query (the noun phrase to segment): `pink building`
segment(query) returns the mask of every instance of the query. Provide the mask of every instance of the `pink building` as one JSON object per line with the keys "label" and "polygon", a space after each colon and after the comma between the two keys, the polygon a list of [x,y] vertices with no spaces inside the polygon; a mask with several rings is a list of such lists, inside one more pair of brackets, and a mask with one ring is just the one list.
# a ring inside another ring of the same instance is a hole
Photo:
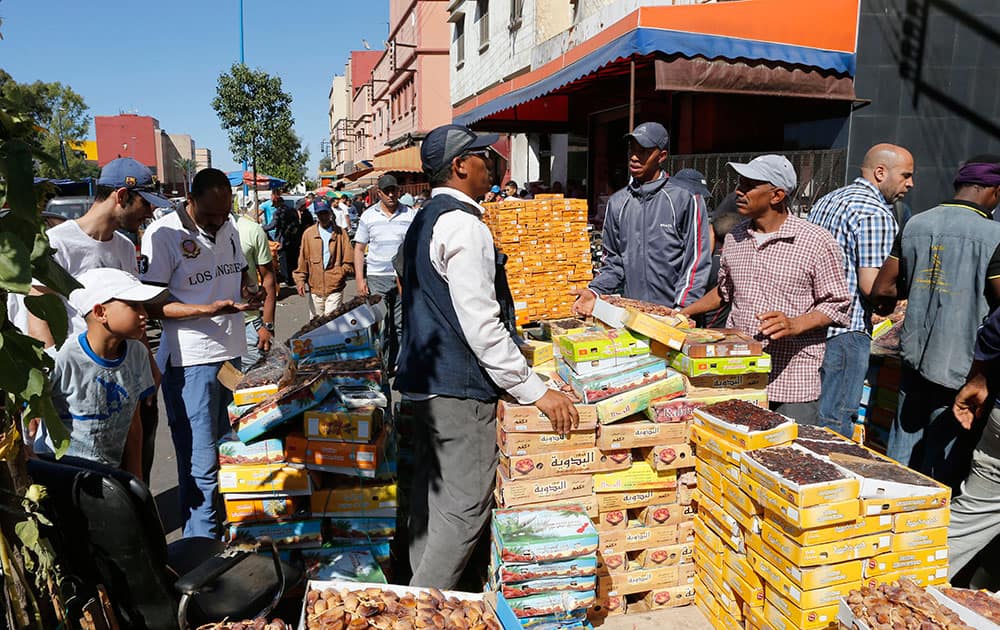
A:
{"label": "pink building", "polygon": [[348,67],[348,83],[350,91],[349,98],[351,105],[351,119],[353,123],[351,133],[354,139],[353,148],[348,159],[356,165],[373,160],[375,152],[375,146],[372,140],[373,130],[372,120],[373,104],[373,95],[372,72],[384,50],[376,51],[352,51]]}

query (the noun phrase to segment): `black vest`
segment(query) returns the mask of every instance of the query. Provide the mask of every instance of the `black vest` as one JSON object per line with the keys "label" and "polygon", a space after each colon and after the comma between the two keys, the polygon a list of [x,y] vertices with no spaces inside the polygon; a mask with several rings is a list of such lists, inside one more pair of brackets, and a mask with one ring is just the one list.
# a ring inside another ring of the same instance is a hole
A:
{"label": "black vest", "polygon": [[[403,330],[395,388],[404,393],[439,395],[458,398],[491,401],[496,399],[501,390],[493,383],[471,350],[453,307],[449,286],[432,265],[429,252],[433,229],[439,217],[447,212],[463,211],[480,218],[478,209],[447,194],[438,194],[422,207],[411,224],[402,246],[403,264],[402,296],[403,314]],[[501,311],[501,319],[513,338],[516,334],[514,307],[505,272],[506,255],[495,251],[495,290]]]}

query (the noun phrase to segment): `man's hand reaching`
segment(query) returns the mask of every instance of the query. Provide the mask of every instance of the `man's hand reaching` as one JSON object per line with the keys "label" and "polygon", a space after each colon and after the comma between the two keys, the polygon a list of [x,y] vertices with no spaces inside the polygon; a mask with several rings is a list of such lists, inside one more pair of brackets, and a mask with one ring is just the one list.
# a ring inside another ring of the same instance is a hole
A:
{"label": "man's hand reaching", "polygon": [[596,302],[596,295],[588,289],[575,289],[570,293],[578,297],[572,308],[573,312],[581,316],[588,316],[592,315],[594,306]]}
{"label": "man's hand reaching", "polygon": [[973,373],[957,395],[952,408],[953,414],[960,424],[966,429],[971,429],[972,425],[977,418],[982,415],[989,393],[988,385],[985,375],[981,373]]}
{"label": "man's hand reaching", "polygon": [[533,404],[552,422],[553,431],[561,435],[565,435],[579,426],[579,415],[571,399],[560,392],[553,390],[548,390],[543,397]]}

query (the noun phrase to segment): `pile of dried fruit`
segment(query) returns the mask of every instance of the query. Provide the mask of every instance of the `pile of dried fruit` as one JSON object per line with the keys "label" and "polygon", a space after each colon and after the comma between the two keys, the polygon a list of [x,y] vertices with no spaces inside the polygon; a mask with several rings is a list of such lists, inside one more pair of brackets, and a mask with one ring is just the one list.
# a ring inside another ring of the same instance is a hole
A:
{"label": "pile of dried fruit", "polygon": [[310,590],[306,597],[306,630],[362,630],[368,628],[383,630],[415,630],[419,628],[429,628],[449,630],[501,630],[500,624],[482,602],[463,600],[446,596],[438,590],[433,588],[415,595],[411,594],[399,595],[391,591],[373,587],[362,590]]}
{"label": "pile of dried fruit", "polygon": [[812,425],[798,424],[798,437],[811,440],[832,441],[848,441],[838,434],[834,434],[824,429]]}
{"label": "pile of dried fruit", "polygon": [[985,592],[965,589],[949,588],[940,589],[943,594],[965,607],[994,622],[1000,624],[1000,601],[995,597]]}
{"label": "pile of dried fruit", "polygon": [[601,298],[610,304],[619,308],[633,309],[644,313],[661,317],[673,317],[677,313],[674,309],[657,304],[643,301],[614,296],[606,296]]}
{"label": "pile of dried fruit", "polygon": [[293,626],[286,623],[278,618],[269,622],[262,618],[258,619],[238,622],[227,621],[216,623],[208,624],[200,626],[197,630],[293,630]]}
{"label": "pile of dried fruit", "polygon": [[320,327],[357,308],[365,304],[375,304],[381,301],[383,296],[376,294],[365,297],[357,297],[343,304],[330,313],[325,315],[315,317],[292,335],[286,343],[290,344],[291,340]]}
{"label": "pile of dried fruit", "polygon": [[795,483],[801,485],[839,480],[846,478],[835,466],[801,450],[785,446],[778,446],[748,452],[744,455],[758,462],[766,468]]}
{"label": "pile of dried fruit", "polygon": [[815,453],[822,455],[829,455],[832,453],[839,453],[868,460],[876,461],[880,461],[875,455],[866,449],[852,442],[842,441],[820,441],[808,439],[802,439],[800,436],[794,443]]}
{"label": "pile of dried fruit", "polygon": [[936,487],[935,482],[897,463],[872,459],[870,462],[862,462],[848,458],[838,458],[836,454],[832,454],[831,459],[841,466],[862,477],[911,485],[930,487]]}
{"label": "pile of dried fruit", "polygon": [[933,597],[913,582],[904,578],[897,582],[880,584],[876,587],[864,587],[859,591],[855,590],[850,592],[847,602],[854,615],[868,624],[872,630],[928,630],[932,629],[951,630],[972,630],[954,612],[938,603]]}
{"label": "pile of dried fruit", "polygon": [[764,431],[772,429],[789,422],[789,419],[783,416],[761,408],[754,404],[741,400],[728,400],[703,407],[704,412],[729,423],[742,425],[747,427],[752,431]]}

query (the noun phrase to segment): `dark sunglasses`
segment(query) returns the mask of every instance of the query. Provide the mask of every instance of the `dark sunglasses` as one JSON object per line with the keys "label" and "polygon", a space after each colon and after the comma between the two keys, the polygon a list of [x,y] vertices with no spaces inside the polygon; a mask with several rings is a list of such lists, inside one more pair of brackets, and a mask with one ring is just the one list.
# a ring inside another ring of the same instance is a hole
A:
{"label": "dark sunglasses", "polygon": [[481,150],[470,151],[463,153],[463,157],[474,156],[478,157],[487,162],[492,161],[493,157],[492,151],[489,149],[483,149]]}

